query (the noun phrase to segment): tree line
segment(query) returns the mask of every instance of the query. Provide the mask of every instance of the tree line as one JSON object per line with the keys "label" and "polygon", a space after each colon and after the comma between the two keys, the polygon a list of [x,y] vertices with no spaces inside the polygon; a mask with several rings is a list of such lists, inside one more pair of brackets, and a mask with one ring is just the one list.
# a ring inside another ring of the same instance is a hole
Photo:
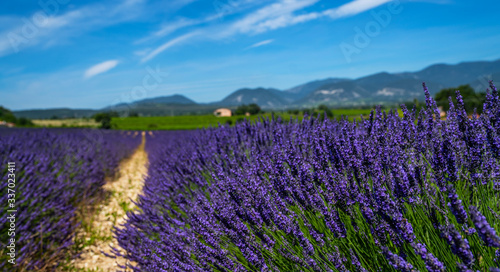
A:
{"label": "tree line", "polygon": [[15,124],[17,126],[27,127],[32,126],[34,125],[30,119],[22,117],[18,118],[8,109],[1,106],[0,107],[0,121],[4,121],[6,122]]}

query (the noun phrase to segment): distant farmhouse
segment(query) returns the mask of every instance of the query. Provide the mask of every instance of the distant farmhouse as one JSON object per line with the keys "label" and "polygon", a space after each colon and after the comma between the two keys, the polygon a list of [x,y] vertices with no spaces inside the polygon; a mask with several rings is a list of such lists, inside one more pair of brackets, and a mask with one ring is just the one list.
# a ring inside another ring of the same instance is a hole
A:
{"label": "distant farmhouse", "polygon": [[440,116],[441,119],[446,118],[446,111],[444,111],[442,106],[439,106],[438,108]]}
{"label": "distant farmhouse", "polygon": [[4,121],[0,121],[0,127],[15,127],[15,124],[13,123],[8,122]]}
{"label": "distant farmhouse", "polygon": [[225,108],[222,108],[218,109],[214,111],[214,115],[218,117],[231,117],[232,115],[232,111],[229,109]]}

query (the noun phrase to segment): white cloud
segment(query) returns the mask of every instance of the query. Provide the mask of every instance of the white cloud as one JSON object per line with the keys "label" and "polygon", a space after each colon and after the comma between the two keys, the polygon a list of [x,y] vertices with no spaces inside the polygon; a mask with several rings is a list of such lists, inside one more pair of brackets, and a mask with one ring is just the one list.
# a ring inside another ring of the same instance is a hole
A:
{"label": "white cloud", "polygon": [[[142,63],[149,61],[165,50],[184,42],[192,37],[201,33],[211,33],[204,38],[219,39],[226,38],[240,33],[245,34],[258,34],[273,30],[298,24],[328,16],[334,19],[350,16],[372,9],[393,0],[354,0],[339,7],[318,12],[312,12],[300,14],[294,14],[321,1],[319,0],[280,0],[272,4],[263,7],[249,14],[242,19],[228,25],[227,24],[212,28],[202,28],[197,31],[188,33],[171,40],[163,44],[147,54],[141,60]],[[164,26],[149,36],[139,41],[149,40],[155,37],[159,37],[167,35],[182,28],[207,22],[215,19],[218,16],[212,16],[201,20],[181,19]],[[247,49],[264,45],[273,41],[269,40],[261,44],[256,44],[251,46]],[[135,51],[143,53],[144,51]]]}
{"label": "white cloud", "polygon": [[[197,26],[205,24],[216,21],[221,19],[225,16],[231,15],[239,12],[254,5],[258,5],[261,0],[242,0],[238,1],[234,0],[231,0],[227,2],[222,2],[214,1],[213,7],[216,13],[207,17],[198,19],[184,18],[179,18],[173,21],[162,24],[159,29],[151,33],[147,36],[143,38],[136,41],[135,44],[139,44],[159,38],[163,37],[182,29],[193,26]],[[186,0],[192,2],[196,0]]]}
{"label": "white cloud", "polygon": [[142,63],[146,62],[152,59],[165,50],[170,48],[175,45],[179,44],[199,34],[198,32],[191,32],[171,40],[163,44],[148,54],[143,58],[141,60]]}
{"label": "white cloud", "polygon": [[45,11],[39,10],[26,18],[22,17],[0,17],[0,23],[5,22],[13,22],[7,25],[14,27],[4,28],[0,27],[0,56],[7,55],[35,46],[40,46],[44,48],[63,43],[70,38],[76,37],[86,32],[112,25],[135,19],[144,14],[141,9],[144,0],[123,0],[117,4],[95,4],[84,6],[78,9],[70,10],[66,5],[58,5],[57,13],[48,15]]}
{"label": "white cloud", "polygon": [[[19,20],[15,27],[7,30],[0,34],[0,56],[7,55],[16,52],[18,52],[26,48],[40,44],[43,39],[46,39],[46,43],[54,41],[52,40],[56,37],[60,30],[79,19],[82,15],[82,11],[78,10],[78,11],[69,12],[59,16],[49,16],[51,17],[44,16],[44,12],[39,12],[28,19]],[[36,22],[31,18],[40,18]],[[43,16],[41,17],[35,17],[37,16]],[[52,39],[49,41],[49,37]]]}
{"label": "white cloud", "polygon": [[270,40],[265,40],[254,44],[248,47],[247,48],[247,49],[254,48],[266,45],[271,43],[275,41],[272,39],[268,39]]}
{"label": "white cloud", "polygon": [[282,0],[278,2],[264,7],[238,21],[231,26],[228,34],[238,33],[259,33],[290,25],[294,18],[293,14],[294,12],[310,6],[317,3],[320,0]]}
{"label": "white cloud", "polygon": [[112,69],[118,65],[119,61],[117,60],[109,60],[95,65],[86,70],[83,77],[87,79],[99,74],[106,72]]}
{"label": "white cloud", "polygon": [[176,22],[163,25],[160,29],[153,33],[154,36],[161,37],[165,36],[179,29],[197,24],[201,21],[184,18],[177,20]]}
{"label": "white cloud", "polygon": [[300,14],[295,14],[299,11],[316,4],[320,0],[280,0],[279,2],[266,6],[249,15],[230,26],[223,34],[223,36],[229,36],[238,33],[257,34],[314,20],[327,16],[333,19],[338,19],[344,17],[352,16],[377,7],[393,0],[355,0],[336,8],[329,9],[321,12],[312,12]]}
{"label": "white cloud", "polygon": [[377,7],[384,4],[389,2],[393,0],[355,0],[336,8],[328,10],[322,13],[334,19],[351,16],[358,14],[363,12]]}
{"label": "white cloud", "polygon": [[135,42],[137,44],[143,43],[154,39],[163,37],[183,28],[195,25],[197,25],[203,22],[202,20],[196,20],[185,18],[181,18],[176,21],[167,23],[162,25],[158,30],[143,38]]}

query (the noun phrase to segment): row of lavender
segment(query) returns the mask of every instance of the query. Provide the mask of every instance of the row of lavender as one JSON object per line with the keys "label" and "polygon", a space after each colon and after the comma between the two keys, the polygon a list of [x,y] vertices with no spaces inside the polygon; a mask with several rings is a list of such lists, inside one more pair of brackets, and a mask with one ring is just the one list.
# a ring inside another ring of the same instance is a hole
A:
{"label": "row of lavender", "polygon": [[148,137],[146,147],[150,157],[150,167],[143,194],[138,202],[141,212],[131,214],[125,226],[116,232],[121,247],[126,250],[126,257],[135,263],[134,271],[446,271],[487,271],[500,266],[500,215],[500,102],[497,90],[491,84],[492,92],[488,93],[483,116],[471,118],[467,116],[462,99],[458,93],[458,104],[452,106],[445,121],[436,118],[439,114],[435,103],[425,88],[427,108],[418,113],[403,107],[404,118],[393,111],[386,113],[379,109],[372,113],[369,119],[354,123],[346,121],[322,121],[312,118],[301,121],[263,120],[253,124],[245,122],[236,126],[192,132],[169,132]]}
{"label": "row of lavender", "polygon": [[[72,245],[74,234],[78,224],[75,219],[77,206],[86,200],[90,201],[101,188],[107,175],[113,175],[120,160],[129,155],[140,144],[140,136],[118,132],[95,130],[69,129],[54,130],[36,129],[0,129],[0,163],[1,189],[0,202],[2,206],[0,214],[0,245],[3,250],[0,259],[0,266],[4,271],[27,270],[40,270],[45,267],[54,265],[60,258],[65,249]],[[11,202],[15,210],[15,235],[11,236],[9,214],[7,211]],[[11,249],[6,247],[11,238],[15,238],[15,266],[9,263]],[[15,176],[15,187],[8,187],[7,179]],[[15,162],[15,168],[8,172],[8,162]]]}

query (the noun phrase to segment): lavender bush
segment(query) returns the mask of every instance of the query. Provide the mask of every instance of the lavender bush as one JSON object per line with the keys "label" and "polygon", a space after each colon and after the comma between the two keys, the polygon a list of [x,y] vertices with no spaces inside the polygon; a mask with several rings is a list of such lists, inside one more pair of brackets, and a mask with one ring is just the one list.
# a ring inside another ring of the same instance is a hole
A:
{"label": "lavender bush", "polygon": [[8,258],[5,251],[0,255],[0,266],[3,271],[26,270],[34,270],[39,271],[60,261],[61,253],[72,244],[73,236],[78,224],[75,220],[76,207],[83,201],[95,195],[104,183],[106,175],[113,175],[119,161],[130,154],[140,144],[140,138],[118,132],[111,132],[95,130],[67,130],[14,129],[0,130],[0,162],[1,190],[0,203],[3,203],[0,216],[0,247],[5,250],[8,241],[7,200],[7,162],[15,162],[16,186],[15,190],[16,220],[16,268],[7,262]]}
{"label": "lavender bush", "polygon": [[469,118],[459,92],[457,105],[451,104],[446,120],[440,120],[436,104],[424,86],[427,107],[420,112],[402,107],[403,118],[394,111],[385,112],[377,108],[367,119],[352,123],[346,120],[333,121],[310,118],[302,121],[273,119],[193,132],[168,132],[148,138],[146,146],[150,156],[150,167],[143,194],[138,201],[140,212],[130,213],[128,222],[116,232],[121,247],[125,249],[135,271],[446,271],[486,271],[500,266],[497,247],[500,222],[500,104],[497,89],[491,84],[482,116]]}

